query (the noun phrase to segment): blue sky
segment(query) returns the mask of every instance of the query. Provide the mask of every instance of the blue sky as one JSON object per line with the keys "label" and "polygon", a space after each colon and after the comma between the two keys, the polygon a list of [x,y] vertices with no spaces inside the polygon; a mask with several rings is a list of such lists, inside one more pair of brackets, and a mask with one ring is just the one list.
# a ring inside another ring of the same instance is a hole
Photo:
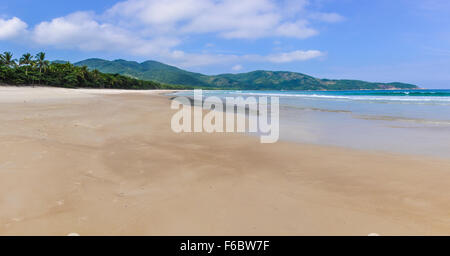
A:
{"label": "blue sky", "polygon": [[426,88],[450,88],[450,1],[446,0],[218,0],[124,0],[120,1],[104,0],[87,1],[25,0],[0,0],[0,51],[12,51],[17,57],[25,52],[45,51],[49,59],[60,59],[74,62],[92,57],[143,61],[151,59],[178,66],[188,70],[210,74],[251,71],[259,69],[296,71],[324,78],[343,78],[385,82],[396,81],[414,83]]}

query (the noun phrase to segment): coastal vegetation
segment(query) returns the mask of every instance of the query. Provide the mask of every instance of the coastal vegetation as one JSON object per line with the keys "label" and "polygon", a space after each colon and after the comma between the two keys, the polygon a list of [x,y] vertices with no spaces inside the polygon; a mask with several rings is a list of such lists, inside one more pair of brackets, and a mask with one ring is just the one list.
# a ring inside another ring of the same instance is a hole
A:
{"label": "coastal vegetation", "polygon": [[96,69],[91,70],[84,66],[76,66],[68,62],[51,62],[46,59],[45,53],[41,52],[33,56],[29,53],[23,54],[21,58],[16,60],[11,52],[5,52],[0,55],[0,83],[12,85],[40,85],[71,88],[104,88],[127,89],[172,89],[187,88],[186,86],[182,87],[178,86],[164,84],[152,81],[146,81],[137,79],[127,76],[116,74],[109,74],[103,73]]}

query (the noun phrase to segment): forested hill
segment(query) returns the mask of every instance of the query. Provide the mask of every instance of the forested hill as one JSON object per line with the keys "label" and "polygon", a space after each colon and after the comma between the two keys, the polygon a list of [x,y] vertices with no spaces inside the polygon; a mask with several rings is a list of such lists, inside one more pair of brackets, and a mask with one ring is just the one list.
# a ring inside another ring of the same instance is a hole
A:
{"label": "forested hill", "polygon": [[75,88],[79,87],[84,88],[103,88],[126,89],[191,89],[186,86],[178,86],[163,84],[159,82],[135,79],[127,75],[113,74],[109,74],[103,73],[95,69],[90,71],[86,66],[76,66],[67,62],[59,61],[51,62],[45,59],[45,53],[41,52],[34,56],[29,53],[23,54],[20,59],[15,59],[11,52],[5,52],[0,55],[0,84],[17,85],[40,85],[60,87]]}
{"label": "forested hill", "polygon": [[300,73],[280,71],[255,71],[247,73],[235,74],[226,74],[209,76],[203,74],[186,71],[173,66],[154,61],[147,61],[140,63],[132,61],[120,60],[111,61],[100,59],[88,59],[74,64],[77,66],[86,66],[91,70],[98,70],[105,73],[119,74],[138,79],[160,82],[161,83],[215,89],[225,89],[256,90],[260,89],[269,90],[346,90],[373,89],[417,89],[418,86],[410,84],[396,82],[394,83],[378,83],[355,80],[343,80],[321,79]]}

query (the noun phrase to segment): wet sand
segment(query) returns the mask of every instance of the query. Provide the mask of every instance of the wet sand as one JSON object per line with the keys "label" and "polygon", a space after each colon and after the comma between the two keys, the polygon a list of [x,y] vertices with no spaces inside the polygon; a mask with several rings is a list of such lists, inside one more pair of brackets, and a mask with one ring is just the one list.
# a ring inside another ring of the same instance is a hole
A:
{"label": "wet sand", "polygon": [[160,91],[131,92],[99,90],[71,90],[67,89],[0,87],[0,235],[66,235],[73,232],[82,235],[365,235],[372,233],[387,235],[450,235],[450,161],[444,159],[352,150],[342,148],[280,142],[275,144],[259,144],[259,138],[240,134],[174,134],[170,128],[170,120],[173,114],[168,97],[159,95]]}

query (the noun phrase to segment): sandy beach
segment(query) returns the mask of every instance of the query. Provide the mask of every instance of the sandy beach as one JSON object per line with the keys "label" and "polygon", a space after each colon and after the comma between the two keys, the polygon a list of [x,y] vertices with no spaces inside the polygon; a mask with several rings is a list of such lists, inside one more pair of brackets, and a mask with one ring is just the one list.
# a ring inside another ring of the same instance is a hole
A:
{"label": "sandy beach", "polygon": [[73,232],[82,235],[364,235],[372,233],[383,235],[450,235],[450,160],[435,158],[352,150],[343,148],[284,142],[273,144],[260,144],[259,138],[240,134],[175,134],[170,127],[170,119],[175,111],[170,109],[170,99],[159,91],[82,90],[52,88],[0,87],[0,235],[66,235]]}

